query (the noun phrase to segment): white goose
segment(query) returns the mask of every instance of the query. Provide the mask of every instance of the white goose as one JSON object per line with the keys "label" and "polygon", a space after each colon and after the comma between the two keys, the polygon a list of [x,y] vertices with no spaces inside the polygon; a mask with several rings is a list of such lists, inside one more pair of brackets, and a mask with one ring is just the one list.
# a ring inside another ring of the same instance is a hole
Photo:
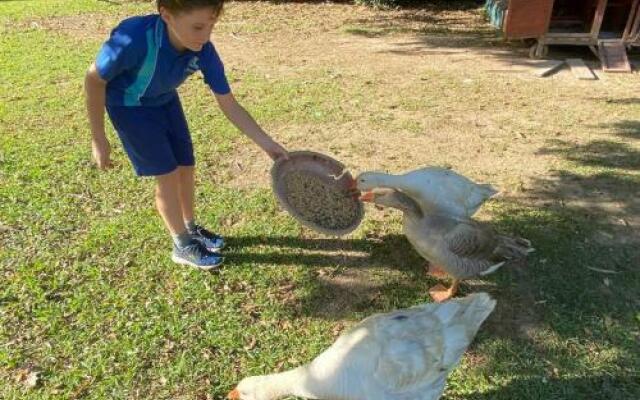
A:
{"label": "white goose", "polygon": [[400,175],[395,175],[377,172],[363,172],[355,178],[358,190],[367,191],[377,188],[387,188],[400,190],[417,202],[421,209],[427,211],[437,211],[457,217],[471,217],[486,200],[495,195],[497,191],[489,184],[478,184],[455,172],[447,169],[436,167],[427,167],[412,171]]}
{"label": "white goose", "polygon": [[367,318],[339,337],[335,343],[308,364],[283,373],[244,378],[227,397],[234,400],[276,400],[290,395],[313,399],[336,400],[434,400],[440,398],[445,386],[447,376],[457,364],[483,322],[493,310],[496,302],[487,293],[476,293],[469,296],[438,304],[432,303],[384,314],[378,314]]}

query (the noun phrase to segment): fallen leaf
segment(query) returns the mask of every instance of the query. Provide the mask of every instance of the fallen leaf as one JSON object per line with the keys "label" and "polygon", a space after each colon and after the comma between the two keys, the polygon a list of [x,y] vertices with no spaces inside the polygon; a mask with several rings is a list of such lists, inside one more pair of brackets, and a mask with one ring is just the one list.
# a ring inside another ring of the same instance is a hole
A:
{"label": "fallen leaf", "polygon": [[339,322],[332,330],[332,335],[335,337],[339,335],[341,335],[340,334],[344,328],[344,326],[340,323]]}
{"label": "fallen leaf", "polygon": [[285,331],[291,329],[292,327],[292,323],[286,320],[282,320],[278,322],[280,329],[285,330]]}
{"label": "fallen leaf", "polygon": [[253,350],[255,347],[257,343],[257,341],[255,337],[253,337],[249,340],[251,341],[243,348],[247,351]]}
{"label": "fallen leaf", "polygon": [[291,283],[287,284],[286,284],[279,287],[278,289],[280,293],[285,293],[289,292],[295,288],[295,285]]}
{"label": "fallen leaf", "polygon": [[23,384],[27,389],[32,389],[36,387],[40,384],[40,372],[30,367],[22,368],[17,371],[14,377],[15,382]]}
{"label": "fallen leaf", "polygon": [[40,373],[36,371],[31,371],[33,372],[29,373],[25,381],[24,382],[25,387],[29,388],[27,389],[32,389],[38,386],[40,382]]}
{"label": "fallen leaf", "polygon": [[611,274],[616,274],[620,272],[618,271],[611,270],[592,267],[587,266],[587,269],[597,272]]}
{"label": "fallen leaf", "polygon": [[604,323],[607,328],[611,327],[612,326],[614,322],[612,318],[608,315],[605,315],[604,318]]}

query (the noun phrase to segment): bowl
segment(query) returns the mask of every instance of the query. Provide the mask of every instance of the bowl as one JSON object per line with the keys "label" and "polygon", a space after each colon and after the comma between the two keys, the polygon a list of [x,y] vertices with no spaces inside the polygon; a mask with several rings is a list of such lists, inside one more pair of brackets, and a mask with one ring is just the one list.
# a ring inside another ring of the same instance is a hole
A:
{"label": "bowl", "polygon": [[353,178],[342,163],[324,154],[308,151],[291,151],[288,159],[280,159],[275,162],[271,170],[272,188],[280,205],[291,215],[303,225],[318,232],[329,235],[340,236],[348,234],[357,228],[361,222],[364,214],[363,203],[354,195],[349,192],[353,187]]}

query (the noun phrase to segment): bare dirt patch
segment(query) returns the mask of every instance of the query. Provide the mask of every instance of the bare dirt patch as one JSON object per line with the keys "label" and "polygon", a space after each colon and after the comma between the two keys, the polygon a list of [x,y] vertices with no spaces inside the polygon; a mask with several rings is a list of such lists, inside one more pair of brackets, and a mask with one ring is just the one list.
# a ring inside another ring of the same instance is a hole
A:
{"label": "bare dirt patch", "polygon": [[366,270],[355,268],[350,268],[339,271],[334,271],[323,269],[319,270],[317,280],[323,294],[325,294],[322,301],[315,302],[315,309],[314,311],[317,315],[334,317],[348,314],[355,311],[361,311],[369,308],[379,294],[383,286],[382,282],[376,282],[371,279],[371,275]]}
{"label": "bare dirt patch", "polygon": [[98,39],[107,38],[110,30],[114,28],[125,15],[97,14],[83,14],[81,15],[75,15],[63,16],[22,21],[11,25],[11,28],[15,30],[25,30],[42,29],[64,34],[78,40],[89,39]]}

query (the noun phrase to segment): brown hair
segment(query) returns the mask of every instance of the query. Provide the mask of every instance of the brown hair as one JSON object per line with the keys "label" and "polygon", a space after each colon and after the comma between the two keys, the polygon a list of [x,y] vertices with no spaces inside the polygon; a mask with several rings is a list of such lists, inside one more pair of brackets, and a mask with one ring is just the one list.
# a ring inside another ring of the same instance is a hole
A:
{"label": "brown hair", "polygon": [[208,7],[212,7],[216,15],[219,15],[222,11],[224,0],[156,0],[157,4],[157,8],[163,7],[173,13],[183,12],[187,12],[199,8]]}

